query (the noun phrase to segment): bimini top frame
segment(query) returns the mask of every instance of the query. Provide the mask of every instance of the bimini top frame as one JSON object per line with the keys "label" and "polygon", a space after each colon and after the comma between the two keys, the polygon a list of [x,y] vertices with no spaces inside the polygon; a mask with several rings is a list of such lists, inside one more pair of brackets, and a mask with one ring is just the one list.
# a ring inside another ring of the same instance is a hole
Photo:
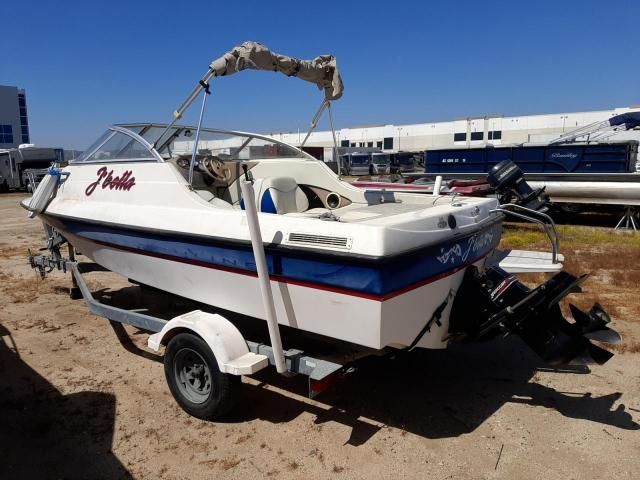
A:
{"label": "bimini top frame", "polygon": [[210,82],[213,78],[232,75],[246,69],[280,72],[288,76],[294,76],[306,81],[313,83],[320,89],[324,91],[324,98],[318,110],[311,123],[310,131],[301,145],[305,144],[311,132],[316,126],[318,121],[324,110],[328,109],[334,143],[334,157],[338,152],[337,141],[331,109],[331,101],[339,99],[342,95],[344,88],[335,57],[328,55],[321,55],[311,60],[302,60],[273,52],[260,43],[248,41],[238,46],[211,62],[208,70],[185,100],[173,113],[173,121],[165,127],[164,131],[153,144],[154,149],[162,145],[166,134],[183,115],[202,92],[202,103],[195,135],[195,140],[189,172],[189,181],[191,185],[193,171],[196,160],[197,150],[207,99],[210,94]]}

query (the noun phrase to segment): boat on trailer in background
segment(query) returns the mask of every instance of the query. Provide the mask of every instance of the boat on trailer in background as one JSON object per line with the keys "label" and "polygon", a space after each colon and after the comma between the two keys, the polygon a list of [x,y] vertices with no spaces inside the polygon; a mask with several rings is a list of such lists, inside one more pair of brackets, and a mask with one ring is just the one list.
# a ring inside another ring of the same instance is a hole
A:
{"label": "boat on trailer in background", "polygon": [[[148,345],[156,351],[164,344],[166,378],[177,402],[192,415],[209,418],[225,413],[232,405],[233,379],[274,364],[280,373],[304,373],[319,382],[338,371],[342,364],[323,361],[283,347],[279,327],[286,326],[371,351],[443,348],[454,342],[473,342],[515,333],[544,360],[552,365],[604,363],[613,355],[589,340],[618,341],[605,312],[596,304],[588,313],[571,306],[574,322],[565,320],[558,302],[569,293],[576,292],[586,277],[560,271],[555,241],[551,270],[557,271],[548,281],[530,290],[499,266],[498,246],[505,214],[540,222],[554,238],[548,217],[532,208],[542,204],[533,190],[523,206],[499,206],[496,199],[486,198],[417,195],[355,188],[302,150],[263,135],[206,128],[201,126],[212,79],[247,69],[274,70],[312,82],[323,90],[325,96],[311,128],[325,109],[331,117],[331,102],[342,96],[342,84],[334,56],[321,56],[308,62],[273,53],[260,43],[247,42],[211,63],[207,73],[175,114],[172,124],[128,124],[112,126],[81,156],[64,168],[53,168],[31,198],[21,204],[46,225],[50,255],[30,256],[31,264],[43,273],[55,268],[69,270],[92,312],[154,332]],[[84,271],[106,269],[139,283],[210,306],[268,322],[270,346],[247,340],[237,325],[222,315],[193,310],[168,321],[106,305],[94,300],[83,279]],[[176,122],[200,94],[203,99],[197,126],[179,126]],[[523,192],[522,180],[509,177],[515,192]],[[78,262],[77,251],[95,263]],[[69,257],[63,256],[61,246],[69,243]]]}
{"label": "boat on trailer in background", "polygon": [[[607,120],[593,123],[567,133],[545,144],[532,143],[498,146],[489,145],[466,148],[431,149],[424,152],[424,172],[407,174],[410,178],[431,177],[439,175],[448,180],[482,180],[502,161],[512,161],[523,171],[526,181],[534,188],[543,188],[550,199],[560,210],[574,213],[591,208],[606,206],[624,208],[626,212],[616,227],[637,228],[635,218],[640,211],[640,162],[638,140],[640,125],[640,111],[632,111],[613,116]],[[503,200],[508,202],[508,194]]]}

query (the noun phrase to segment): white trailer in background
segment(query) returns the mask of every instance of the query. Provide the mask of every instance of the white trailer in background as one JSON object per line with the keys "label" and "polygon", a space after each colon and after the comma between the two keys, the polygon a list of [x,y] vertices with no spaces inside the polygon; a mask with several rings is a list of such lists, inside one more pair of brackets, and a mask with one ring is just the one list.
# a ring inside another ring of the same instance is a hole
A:
{"label": "white trailer in background", "polygon": [[48,167],[54,162],[61,162],[63,154],[61,149],[36,147],[32,145],[21,146],[18,148],[0,150],[0,192],[5,192],[11,189],[20,190],[32,190],[32,185],[39,182],[47,172]]}

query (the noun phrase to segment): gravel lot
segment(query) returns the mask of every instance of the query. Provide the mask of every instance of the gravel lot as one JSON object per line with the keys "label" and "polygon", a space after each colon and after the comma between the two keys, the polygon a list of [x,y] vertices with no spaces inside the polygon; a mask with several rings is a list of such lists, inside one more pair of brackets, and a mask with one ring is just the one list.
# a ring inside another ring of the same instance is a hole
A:
{"label": "gravel lot", "polygon": [[[589,374],[559,373],[545,370],[517,339],[442,351],[418,352],[405,359],[365,361],[349,378],[313,401],[305,398],[305,378],[283,379],[270,372],[243,380],[243,401],[225,422],[205,422],[188,417],[174,402],[165,383],[161,358],[146,351],[146,334],[131,328],[117,332],[107,321],[89,314],[82,300],[70,300],[66,293],[71,280],[57,271],[42,282],[26,264],[26,250],[42,247],[42,231],[38,220],[29,220],[18,204],[22,194],[0,194],[0,479],[86,478],[187,479],[232,478],[376,478],[635,479],[640,473],[640,355],[629,348]],[[126,302],[140,295],[139,289],[110,273],[91,280],[92,289]],[[639,311],[628,309],[626,319],[614,317],[615,327],[624,334],[626,345],[636,345],[640,338]],[[600,292],[599,284],[609,282],[611,272],[601,269],[585,284],[586,296]],[[637,287],[616,292],[615,303],[637,302]]]}

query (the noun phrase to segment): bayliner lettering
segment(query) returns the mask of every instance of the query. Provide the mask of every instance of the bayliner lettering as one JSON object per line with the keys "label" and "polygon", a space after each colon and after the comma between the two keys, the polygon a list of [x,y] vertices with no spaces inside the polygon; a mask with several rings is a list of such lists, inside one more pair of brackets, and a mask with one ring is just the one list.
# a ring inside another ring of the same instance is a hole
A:
{"label": "bayliner lettering", "polygon": [[450,263],[455,263],[457,258],[463,262],[467,261],[470,253],[476,253],[490,246],[493,241],[494,235],[492,230],[479,235],[475,235],[469,239],[466,250],[457,243],[446,251],[442,247],[441,251],[441,255],[436,257],[439,262],[443,264]]}
{"label": "bayliner lettering", "polygon": [[575,159],[578,155],[579,154],[573,153],[553,153],[551,156],[551,158],[564,158]]}
{"label": "bayliner lettering", "polygon": [[97,172],[98,179],[94,182],[93,182],[86,188],[85,193],[88,196],[92,195],[98,186],[100,186],[104,189],[129,191],[136,183],[131,170],[127,170],[119,176],[113,176],[114,170],[107,171],[107,167],[101,167]]}

